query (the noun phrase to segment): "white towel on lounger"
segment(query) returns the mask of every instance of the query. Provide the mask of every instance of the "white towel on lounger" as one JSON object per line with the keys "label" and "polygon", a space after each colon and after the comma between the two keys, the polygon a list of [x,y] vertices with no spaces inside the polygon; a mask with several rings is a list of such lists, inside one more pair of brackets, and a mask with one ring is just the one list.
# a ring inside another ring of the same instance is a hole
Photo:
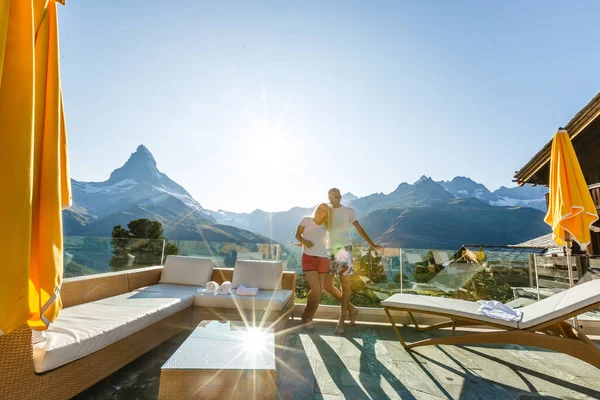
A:
{"label": "white towel on lounger", "polygon": [[200,293],[215,294],[219,288],[219,284],[213,281],[210,281],[206,283],[206,286],[207,287],[196,290]]}
{"label": "white towel on lounger", "polygon": [[480,306],[478,313],[492,318],[499,319],[507,321],[520,321],[522,318],[522,312],[509,307],[502,303],[497,301],[492,300],[488,301],[484,300],[479,300],[478,303]]}
{"label": "white towel on lounger", "polygon": [[256,296],[259,290],[258,288],[248,288],[242,285],[239,285],[237,289],[236,293],[241,296]]}
{"label": "white towel on lounger", "polygon": [[233,293],[233,291],[231,288],[231,282],[229,281],[224,281],[219,287],[216,292],[217,295],[228,295]]}

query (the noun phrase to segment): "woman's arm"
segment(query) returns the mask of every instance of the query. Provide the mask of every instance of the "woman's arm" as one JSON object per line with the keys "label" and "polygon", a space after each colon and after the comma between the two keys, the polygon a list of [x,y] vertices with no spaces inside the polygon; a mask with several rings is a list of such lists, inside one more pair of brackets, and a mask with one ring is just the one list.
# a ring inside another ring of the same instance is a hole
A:
{"label": "woman's arm", "polygon": [[298,241],[308,248],[311,248],[313,245],[313,243],[309,241],[304,239],[302,236],[302,234],[304,230],[304,226],[300,225],[299,225],[297,229],[297,231],[295,237]]}
{"label": "woman's arm", "polygon": [[371,239],[357,220],[353,222],[354,226],[359,235],[372,247],[376,249],[378,251],[383,251],[384,249],[383,247],[378,245],[374,243]]}

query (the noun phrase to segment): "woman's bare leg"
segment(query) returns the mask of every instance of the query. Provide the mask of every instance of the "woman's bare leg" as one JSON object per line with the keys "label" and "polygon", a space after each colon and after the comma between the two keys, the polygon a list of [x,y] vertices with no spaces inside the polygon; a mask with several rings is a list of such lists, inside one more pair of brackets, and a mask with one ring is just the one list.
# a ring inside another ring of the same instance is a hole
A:
{"label": "woman's bare leg", "polygon": [[307,303],[302,316],[302,322],[306,327],[308,329],[312,329],[312,325],[311,320],[319,305],[321,296],[321,281],[319,275],[316,271],[304,271],[305,276],[310,288],[307,299]]}
{"label": "woman's bare leg", "polygon": [[339,334],[343,334],[346,315],[348,311],[349,307],[349,301],[351,293],[350,282],[350,277],[348,276],[340,275],[340,281],[342,288],[341,304],[340,317],[337,326],[333,333]]}
{"label": "woman's bare leg", "polygon": [[[337,300],[341,302],[342,300],[342,292],[333,285],[334,277],[332,274],[326,274],[324,280],[324,284],[323,289],[329,293]],[[348,313],[350,321],[348,325],[353,327],[355,324],[356,317],[359,311],[357,307],[348,302]],[[348,282],[349,285],[349,279]]]}

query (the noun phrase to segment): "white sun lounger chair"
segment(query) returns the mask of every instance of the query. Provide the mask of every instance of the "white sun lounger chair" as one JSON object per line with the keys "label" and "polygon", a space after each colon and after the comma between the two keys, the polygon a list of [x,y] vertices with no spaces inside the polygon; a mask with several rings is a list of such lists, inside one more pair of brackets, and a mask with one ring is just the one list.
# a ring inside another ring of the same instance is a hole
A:
{"label": "white sun lounger chair", "polygon": [[[428,296],[404,294],[396,294],[381,302],[400,342],[406,348],[430,345],[507,344],[516,344],[544,348],[567,354],[600,368],[600,348],[582,332],[565,321],[586,312],[600,307],[600,280],[594,280],[577,286],[520,309],[524,315],[519,322],[511,322],[492,318],[478,313],[479,306],[476,302]],[[452,335],[427,339],[411,343],[405,342],[389,310],[406,311],[418,332],[452,327]],[[416,322],[413,313],[435,315],[449,318],[449,321],[422,328]],[[487,326],[496,330],[458,335],[453,335],[456,326]]]}

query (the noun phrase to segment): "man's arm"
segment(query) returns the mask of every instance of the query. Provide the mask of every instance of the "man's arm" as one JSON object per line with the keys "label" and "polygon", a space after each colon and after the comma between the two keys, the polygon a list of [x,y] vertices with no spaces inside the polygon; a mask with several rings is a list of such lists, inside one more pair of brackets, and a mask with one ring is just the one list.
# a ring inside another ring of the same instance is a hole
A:
{"label": "man's arm", "polygon": [[352,223],[358,233],[370,246],[374,248],[378,251],[383,251],[384,249],[383,247],[378,245],[374,243],[357,220]]}

